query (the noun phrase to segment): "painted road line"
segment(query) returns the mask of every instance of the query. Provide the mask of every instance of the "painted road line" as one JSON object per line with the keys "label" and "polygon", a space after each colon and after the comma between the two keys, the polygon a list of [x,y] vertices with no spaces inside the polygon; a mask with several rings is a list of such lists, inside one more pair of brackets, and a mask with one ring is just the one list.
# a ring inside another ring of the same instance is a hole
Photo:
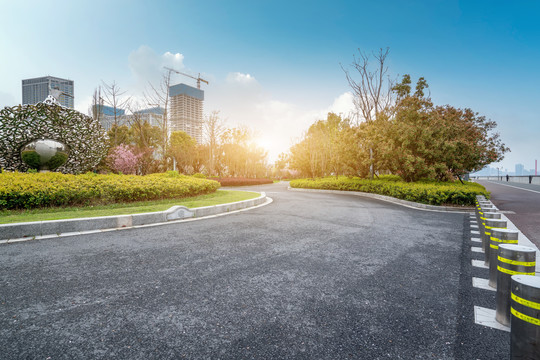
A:
{"label": "painted road line", "polygon": [[470,225],[471,229],[478,229],[478,226],[476,225]]}
{"label": "painted road line", "polygon": [[473,230],[472,229],[471,234],[476,235],[480,235],[480,232],[478,231]]}
{"label": "painted road line", "polygon": [[471,241],[476,243],[480,243],[483,241],[479,238],[474,237],[470,239],[472,240]]}
{"label": "painted road line", "polygon": [[484,253],[484,252],[481,247],[473,247],[475,246],[471,247],[471,251],[474,252],[480,253]]}
{"label": "painted road line", "polygon": [[485,326],[496,329],[505,331],[510,332],[510,328],[503,325],[496,321],[495,317],[496,311],[491,309],[485,308],[478,306],[474,306],[474,313],[475,323],[479,325]]}
{"label": "painted road line", "polygon": [[485,265],[485,264],[484,260],[478,260],[472,259],[472,266],[485,269],[489,269],[489,267]]}
{"label": "painted road line", "polygon": [[475,287],[481,289],[493,291],[495,291],[497,290],[488,285],[489,281],[488,279],[487,279],[475,277],[472,278],[473,287]]}
{"label": "painted road line", "polygon": [[539,191],[532,190],[523,188],[510,185],[504,184],[498,182],[488,181],[494,184],[500,185],[503,186],[507,186],[513,188],[522,190],[536,193],[540,193]]}

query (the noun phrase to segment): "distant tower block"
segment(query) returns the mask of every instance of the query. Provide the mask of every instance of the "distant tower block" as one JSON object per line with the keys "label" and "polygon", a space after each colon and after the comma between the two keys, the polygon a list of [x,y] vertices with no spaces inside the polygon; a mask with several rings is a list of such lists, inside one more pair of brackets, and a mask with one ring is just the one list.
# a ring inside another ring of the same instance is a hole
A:
{"label": "distant tower block", "polygon": [[202,136],[203,120],[203,111],[204,91],[181,83],[176,85],[170,86],[169,90],[170,102],[170,117],[169,132],[176,131],[183,131],[196,140],[199,145],[203,140]]}
{"label": "distant tower block", "polygon": [[48,95],[54,95],[56,92],[58,102],[63,106],[73,109],[74,107],[74,81],[50,76],[22,80],[22,104],[36,104],[45,100]]}

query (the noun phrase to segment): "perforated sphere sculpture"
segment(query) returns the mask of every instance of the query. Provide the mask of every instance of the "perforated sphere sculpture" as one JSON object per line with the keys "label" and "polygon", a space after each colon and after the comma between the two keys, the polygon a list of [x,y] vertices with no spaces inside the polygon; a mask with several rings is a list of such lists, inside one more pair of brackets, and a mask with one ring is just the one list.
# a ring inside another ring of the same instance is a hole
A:
{"label": "perforated sphere sculpture", "polygon": [[50,97],[43,102],[33,105],[20,105],[12,107],[6,107],[0,111],[0,168],[9,171],[26,171],[31,167],[23,161],[21,155],[23,148],[34,141],[43,140],[52,140],[66,145],[69,150],[69,156],[63,165],[59,166],[56,171],[67,173],[79,173],[87,171],[97,165],[106,154],[107,150],[107,134],[98,121],[75,110],[64,107],[58,104],[54,99]]}

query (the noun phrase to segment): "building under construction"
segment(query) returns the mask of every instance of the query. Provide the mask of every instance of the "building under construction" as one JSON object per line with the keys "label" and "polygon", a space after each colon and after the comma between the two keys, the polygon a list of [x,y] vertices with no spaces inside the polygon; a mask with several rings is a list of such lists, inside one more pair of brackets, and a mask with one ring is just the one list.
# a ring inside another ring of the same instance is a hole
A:
{"label": "building under construction", "polygon": [[204,91],[181,83],[176,85],[170,86],[169,90],[170,102],[170,114],[169,131],[183,131],[196,140],[199,145],[203,140],[203,111]]}

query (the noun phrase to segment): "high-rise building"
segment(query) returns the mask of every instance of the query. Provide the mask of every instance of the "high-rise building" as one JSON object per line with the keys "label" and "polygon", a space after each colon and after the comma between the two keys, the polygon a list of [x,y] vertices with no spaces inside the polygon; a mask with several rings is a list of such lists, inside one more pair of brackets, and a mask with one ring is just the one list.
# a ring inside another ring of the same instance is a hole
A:
{"label": "high-rise building", "polygon": [[524,165],[522,164],[516,164],[515,167],[515,174],[516,176],[520,176],[525,175],[524,172]]}
{"label": "high-rise building", "polygon": [[170,104],[170,114],[169,131],[183,131],[197,141],[200,145],[203,140],[202,136],[203,120],[203,111],[204,91],[184,84],[178,84],[169,87]]}
{"label": "high-rise building", "polygon": [[158,127],[162,126],[164,111],[163,107],[155,107],[151,108],[145,109],[139,111],[135,111],[131,117],[136,117],[139,121],[143,122],[147,122],[149,125]]}
{"label": "high-rise building", "polygon": [[120,108],[116,108],[104,105],[92,105],[92,114],[95,119],[98,119],[103,128],[108,131],[115,123],[119,126],[126,125],[128,124],[128,120],[125,114],[125,110]]}
{"label": "high-rise building", "polygon": [[44,101],[48,95],[52,95],[51,90],[59,90],[61,93],[59,99],[59,103],[63,106],[74,109],[74,81],[50,76],[42,77],[22,80],[22,104],[35,104]]}
{"label": "high-rise building", "polygon": [[137,122],[143,123],[146,122],[152,126],[161,127],[164,113],[164,109],[160,107],[149,108],[133,112],[132,114],[126,114],[126,110],[124,109],[103,105],[92,105],[92,116],[98,119],[100,123],[105,130],[110,130],[115,123],[119,126],[128,126],[128,127]]}

